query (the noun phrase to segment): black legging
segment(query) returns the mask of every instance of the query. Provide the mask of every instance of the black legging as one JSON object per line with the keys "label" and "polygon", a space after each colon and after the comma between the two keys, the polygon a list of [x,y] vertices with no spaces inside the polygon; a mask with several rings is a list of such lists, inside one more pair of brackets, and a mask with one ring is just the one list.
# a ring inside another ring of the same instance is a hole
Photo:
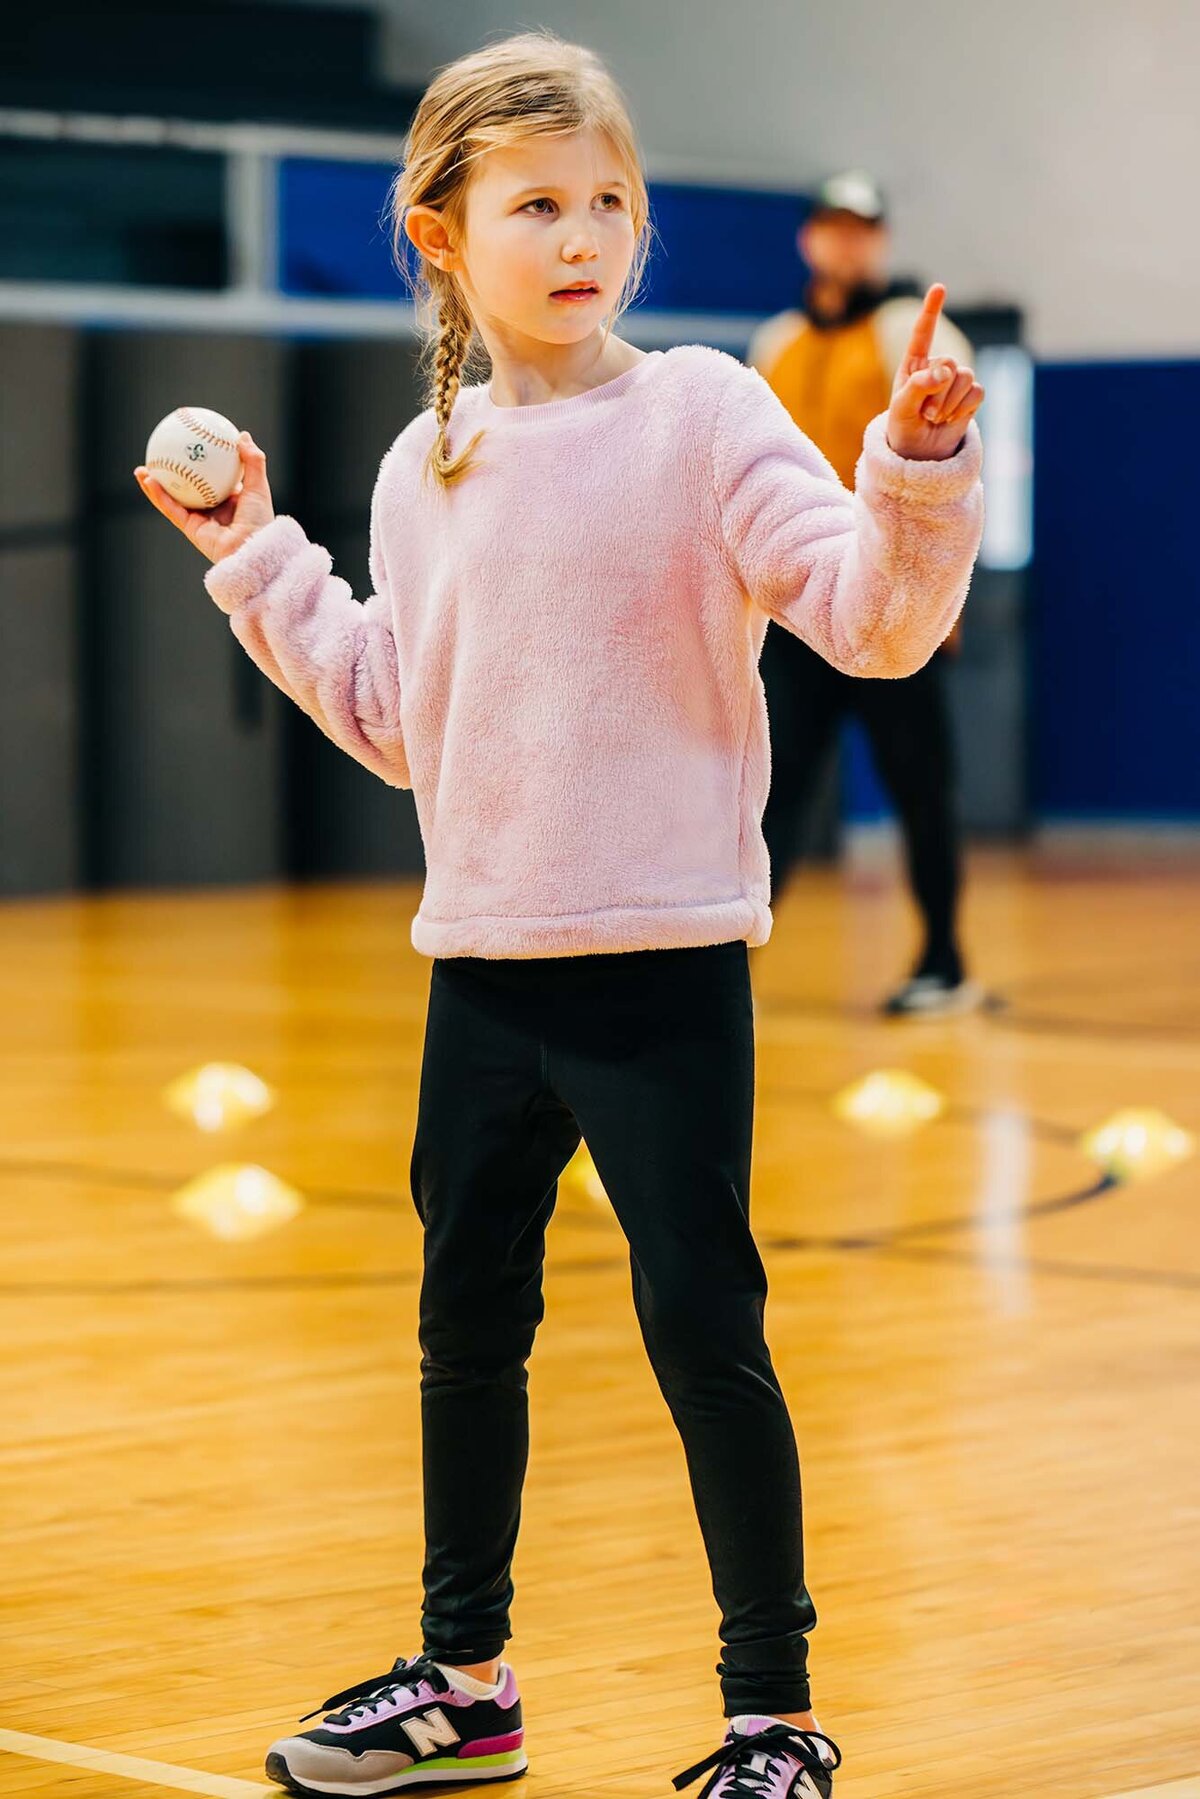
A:
{"label": "black legging", "polygon": [[[433,963],[412,1172],[413,1197],[426,1232],[419,1322],[426,1543],[424,1649],[441,1659],[484,1661],[499,1655],[510,1634],[511,1570],[529,1447],[526,1364],[543,1311],[544,1237],[560,1174],[584,1136],[630,1248],[634,1304],[653,1369],[680,1435],[721,1619],[721,1685],[726,1714],[808,1710],[807,1637],[817,1618],[804,1584],[799,1471],[793,1430],[762,1332],[767,1282],[748,1217],[754,1074],[753,1020],[747,945],[730,944],[541,959],[440,959]],[[580,1619],[572,1628],[583,1643],[589,1626]]]}
{"label": "black legging", "polygon": [[902,829],[910,882],[927,937],[918,967],[957,978],[962,973],[955,926],[961,869],[955,798],[955,763],[941,652],[915,674],[899,680],[857,678],[840,672],[795,636],[773,622],[768,626],[760,664],[770,720],[771,785],[762,825],[771,861],[773,894],[781,894],[799,859],[800,828],[841,719],[855,714],[864,726],[879,776],[897,812]]}

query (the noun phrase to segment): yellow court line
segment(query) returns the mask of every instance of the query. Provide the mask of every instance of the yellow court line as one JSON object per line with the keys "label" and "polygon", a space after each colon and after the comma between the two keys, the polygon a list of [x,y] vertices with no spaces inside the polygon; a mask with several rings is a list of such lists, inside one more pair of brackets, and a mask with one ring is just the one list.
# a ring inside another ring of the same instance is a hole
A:
{"label": "yellow court line", "polygon": [[121,1778],[207,1795],[214,1799],[259,1799],[268,1794],[280,1795],[277,1788],[235,1778],[0,1728],[0,1750],[29,1758],[64,1763]]}
{"label": "yellow court line", "polygon": [[[65,1763],[102,1773],[155,1785],[208,1795],[215,1799],[263,1799],[264,1794],[283,1799],[278,1788],[229,1777],[0,1728],[0,1750],[34,1759]],[[1116,1795],[1110,1795],[1108,1799],[1200,1799],[1200,1775]]]}

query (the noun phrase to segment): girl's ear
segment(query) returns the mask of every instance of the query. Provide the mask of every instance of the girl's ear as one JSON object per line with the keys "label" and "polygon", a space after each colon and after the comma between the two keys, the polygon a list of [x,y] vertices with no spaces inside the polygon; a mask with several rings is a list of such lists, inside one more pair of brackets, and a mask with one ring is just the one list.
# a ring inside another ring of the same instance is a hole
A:
{"label": "girl's ear", "polygon": [[424,205],[414,205],[407,210],[404,220],[404,227],[408,236],[421,255],[430,263],[448,273],[452,270],[456,261],[450,238],[442,215],[437,209]]}

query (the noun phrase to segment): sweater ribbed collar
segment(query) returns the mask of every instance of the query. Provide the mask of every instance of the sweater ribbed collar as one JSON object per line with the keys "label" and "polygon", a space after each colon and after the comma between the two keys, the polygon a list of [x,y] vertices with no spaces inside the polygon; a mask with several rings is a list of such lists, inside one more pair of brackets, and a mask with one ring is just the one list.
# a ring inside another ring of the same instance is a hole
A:
{"label": "sweater ribbed collar", "polygon": [[665,352],[652,350],[625,372],[575,396],[523,406],[499,406],[492,399],[487,385],[464,387],[459,398],[470,401],[480,420],[490,426],[516,426],[569,419],[579,414],[589,412],[623,395],[653,373]]}

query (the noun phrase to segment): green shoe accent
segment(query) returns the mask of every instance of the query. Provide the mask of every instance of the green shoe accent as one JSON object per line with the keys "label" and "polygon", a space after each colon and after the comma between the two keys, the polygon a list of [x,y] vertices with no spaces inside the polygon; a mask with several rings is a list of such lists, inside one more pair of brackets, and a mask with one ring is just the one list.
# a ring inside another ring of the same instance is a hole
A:
{"label": "green shoe accent", "polygon": [[422,1771],[435,1768],[457,1770],[512,1765],[521,1759],[524,1754],[523,1748],[477,1757],[441,1757],[423,1761],[419,1765]]}

